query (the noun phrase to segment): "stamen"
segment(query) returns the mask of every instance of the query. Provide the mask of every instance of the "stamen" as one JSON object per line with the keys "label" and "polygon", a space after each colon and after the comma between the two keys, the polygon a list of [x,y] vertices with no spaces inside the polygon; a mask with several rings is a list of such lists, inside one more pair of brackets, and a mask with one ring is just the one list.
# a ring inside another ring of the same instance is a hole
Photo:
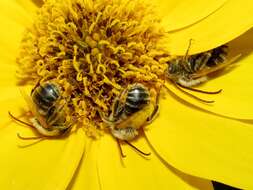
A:
{"label": "stamen", "polygon": [[145,156],[148,156],[152,154],[150,153],[144,153],[144,152],[140,150],[129,142],[125,140],[123,141],[127,144],[140,153]]}

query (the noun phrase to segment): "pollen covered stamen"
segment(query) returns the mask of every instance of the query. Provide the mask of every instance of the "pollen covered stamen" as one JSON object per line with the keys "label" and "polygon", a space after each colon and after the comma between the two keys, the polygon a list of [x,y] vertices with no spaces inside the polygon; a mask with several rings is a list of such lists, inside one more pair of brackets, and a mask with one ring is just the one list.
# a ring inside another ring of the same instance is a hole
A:
{"label": "pollen covered stamen", "polygon": [[62,97],[68,101],[68,112],[70,116],[75,115],[79,122],[87,131],[92,136],[98,132],[104,125],[98,114],[98,110],[101,110],[108,115],[110,111],[113,100],[124,89],[130,84],[137,83],[145,83],[146,86],[152,87],[156,87],[163,83],[165,71],[167,67],[168,54],[163,50],[161,41],[164,37],[165,33],[159,26],[160,22],[153,12],[153,7],[143,1],[137,0],[85,0],[69,0],[65,1],[57,0],[47,0],[43,6],[39,11],[34,23],[26,32],[21,44],[20,54],[16,60],[19,66],[18,76],[20,84],[34,84],[34,82],[39,80],[44,81],[52,80],[61,86],[62,93]]}

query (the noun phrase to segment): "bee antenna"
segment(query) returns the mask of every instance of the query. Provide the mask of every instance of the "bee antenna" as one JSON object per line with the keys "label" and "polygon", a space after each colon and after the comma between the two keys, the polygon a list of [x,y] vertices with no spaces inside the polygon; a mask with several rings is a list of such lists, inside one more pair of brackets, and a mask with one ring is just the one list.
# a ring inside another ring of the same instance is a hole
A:
{"label": "bee antenna", "polygon": [[127,144],[140,153],[145,156],[148,156],[152,154],[150,153],[144,153],[144,152],[140,150],[129,142],[125,140],[123,141]]}
{"label": "bee antenna", "polygon": [[216,101],[212,100],[205,100],[198,97],[186,91],[181,88],[175,83],[173,81],[174,86],[179,90],[185,94],[199,101],[206,103],[213,103]]}
{"label": "bee antenna", "polygon": [[30,124],[19,119],[12,115],[10,111],[8,111],[9,116],[14,120],[18,122],[28,126],[34,128],[34,126]]}
{"label": "bee antenna", "polygon": [[207,91],[201,90],[194,88],[189,87],[179,84],[181,83],[176,83],[176,85],[181,86],[179,87],[183,88],[193,91],[206,94],[218,94],[222,92],[222,89],[220,89],[216,91]]}
{"label": "bee antenna", "polygon": [[17,134],[17,137],[23,140],[32,140],[41,139],[46,138],[42,136],[32,137],[25,137],[21,136],[18,132]]}
{"label": "bee antenna", "polygon": [[120,144],[120,143],[119,139],[116,139],[117,141],[118,146],[120,151],[121,157],[124,158],[127,156],[125,155],[124,154],[122,148]]}

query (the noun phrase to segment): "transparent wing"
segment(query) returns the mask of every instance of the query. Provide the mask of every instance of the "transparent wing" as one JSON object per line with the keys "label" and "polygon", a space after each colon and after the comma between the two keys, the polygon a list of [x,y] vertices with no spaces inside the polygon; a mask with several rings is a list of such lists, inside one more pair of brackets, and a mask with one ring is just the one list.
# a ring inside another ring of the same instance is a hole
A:
{"label": "transparent wing", "polygon": [[190,75],[191,78],[194,79],[201,78],[199,77],[205,76],[209,74],[224,68],[228,66],[237,60],[241,55],[240,53],[239,55],[237,55],[233,57],[227,61],[214,67],[209,68],[205,69],[202,70],[196,73]]}
{"label": "transparent wing", "polygon": [[46,122],[46,121],[38,112],[35,105],[34,104],[30,96],[27,95],[24,89],[20,88],[20,92],[27,104],[30,110],[34,116],[44,128],[49,128],[49,127]]}

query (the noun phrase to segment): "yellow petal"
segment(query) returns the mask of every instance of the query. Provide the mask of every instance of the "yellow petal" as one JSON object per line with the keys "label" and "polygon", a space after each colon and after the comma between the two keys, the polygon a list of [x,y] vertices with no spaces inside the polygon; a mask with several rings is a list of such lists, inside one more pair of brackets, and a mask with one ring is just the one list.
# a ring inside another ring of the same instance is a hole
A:
{"label": "yellow petal", "polygon": [[197,22],[211,14],[221,7],[227,0],[214,0],[208,1],[208,6],[206,1],[198,0],[194,0],[190,2],[190,5],[188,0],[183,0],[179,1],[175,0],[166,1],[162,0],[153,0],[161,15],[163,19],[162,23],[165,27],[167,31],[177,30],[184,27],[191,25]]}
{"label": "yellow petal", "polygon": [[246,124],[240,122],[222,118],[198,111],[192,109],[180,103],[168,94],[165,99],[161,97],[160,106],[160,114],[156,120],[149,126],[146,132],[147,136],[151,143],[157,151],[169,164],[182,171],[192,175],[202,177],[207,179],[219,181],[233,186],[245,189],[253,189],[253,185],[252,178],[253,168],[252,164],[253,160],[253,151],[252,147],[253,141],[253,125]]}
{"label": "yellow petal", "polygon": [[16,2],[7,0],[4,0],[0,2],[0,20],[1,24],[0,39],[0,46],[1,56],[7,57],[15,59],[16,56],[18,51],[19,46],[25,27],[26,26],[30,24],[32,20],[28,13],[18,4]]}
{"label": "yellow petal", "polygon": [[[0,165],[2,173],[1,174],[0,186],[4,189],[60,189],[65,189],[70,181],[77,167],[82,155],[84,147],[84,134],[80,130],[65,139],[47,140],[42,141],[34,140],[31,141],[27,140],[22,140],[17,137],[17,132],[23,136],[34,136],[30,128],[16,123],[7,119],[8,117],[7,113],[9,109],[18,116],[17,110],[21,104],[19,98],[17,100],[13,99],[0,101],[1,105],[0,114],[1,119],[0,138],[0,142],[3,146],[0,150],[1,160]],[[4,89],[0,90],[4,92]]]}
{"label": "yellow petal", "polygon": [[[200,189],[211,190],[212,186],[210,181],[190,176],[182,173],[169,166],[165,166],[156,156],[154,152],[152,152],[150,148],[143,139],[139,139],[139,141],[132,143],[138,148],[145,152],[151,152],[151,154],[148,158],[144,158],[126,144],[121,145],[124,153],[127,156],[122,160],[120,155],[118,146],[115,139],[108,135],[106,135],[99,140],[100,141],[93,142],[92,149],[97,150],[95,155],[92,157],[97,158],[86,164],[88,165],[94,165],[94,162],[97,162],[97,170],[100,181],[101,189],[119,189],[123,190],[134,189],[171,189],[175,190],[180,189]],[[81,180],[86,180],[83,176]],[[88,171],[91,172],[97,172],[95,171]],[[93,156],[88,154],[87,156]]]}
{"label": "yellow petal", "polygon": [[35,13],[38,8],[39,4],[40,4],[42,3],[38,0],[15,0],[15,2],[19,4],[25,11],[32,15],[33,14]]}
{"label": "yellow petal", "polygon": [[21,110],[27,110],[27,107],[19,91],[18,87],[15,86],[15,67],[13,58],[2,54],[0,61],[0,69],[2,72],[0,78],[0,87],[1,91],[0,102],[1,106],[0,111],[0,116],[1,120],[0,127],[0,142],[3,146],[0,151],[1,159],[0,166],[3,172],[1,175],[0,186],[6,189],[65,189],[72,178],[81,158],[84,148],[84,135],[81,130],[67,138],[68,139],[46,140],[36,143],[36,141],[20,140],[17,136],[17,132],[24,136],[34,136],[30,128],[13,122],[8,115],[8,111],[10,111],[17,116],[19,115]]}
{"label": "yellow petal", "polygon": [[253,69],[253,54],[252,52],[253,48],[251,44],[253,43],[253,30],[250,30],[239,38],[233,41],[229,44],[232,50],[231,54],[235,55],[242,54],[241,59],[238,60],[232,68],[215,76],[215,77],[199,87],[199,89],[203,89],[208,91],[212,91],[222,89],[224,90],[221,93],[216,95],[209,95],[190,92],[204,99],[215,100],[215,102],[211,104],[205,104],[186,95],[178,91],[171,86],[170,89],[172,90],[182,98],[206,110],[222,115],[230,117],[245,119],[253,119],[253,106],[252,108],[253,102],[252,98],[253,94],[253,88],[251,88],[253,79],[252,71]]}
{"label": "yellow petal", "polygon": [[[31,13],[24,9],[25,6],[21,6],[24,5],[18,1],[10,0],[1,0],[0,5],[0,15],[19,24],[26,26],[29,24],[31,24],[32,18]],[[31,3],[27,3],[30,1],[27,1],[26,5],[28,5],[28,9],[31,5],[32,7]],[[1,28],[3,32],[3,29],[11,31],[10,30],[10,28],[2,28],[2,25]]]}
{"label": "yellow petal", "polygon": [[96,142],[92,139],[86,137],[87,139],[84,154],[79,166],[71,182],[68,187],[68,190],[78,190],[82,189],[99,190],[101,189],[99,173],[98,172],[98,167],[97,163],[98,155],[98,150],[94,144],[98,143]]}
{"label": "yellow petal", "polygon": [[236,0],[230,0],[225,3],[222,7],[215,12],[204,19],[188,27],[169,33],[170,37],[169,41],[167,45],[170,52],[175,55],[184,55],[188,46],[190,38],[194,40],[190,49],[190,54],[201,52],[211,49],[226,43],[234,39],[242,34],[248,30],[253,26],[253,19],[252,14],[253,6],[253,2],[248,0],[244,0],[240,1]]}

